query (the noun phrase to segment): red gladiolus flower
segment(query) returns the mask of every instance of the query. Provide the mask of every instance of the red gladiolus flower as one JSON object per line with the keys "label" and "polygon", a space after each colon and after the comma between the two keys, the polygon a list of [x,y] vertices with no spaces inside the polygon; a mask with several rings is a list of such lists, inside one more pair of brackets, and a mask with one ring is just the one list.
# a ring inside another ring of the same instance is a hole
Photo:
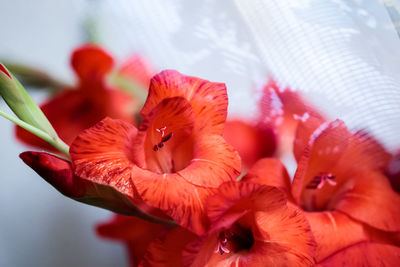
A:
{"label": "red gladiolus flower", "polygon": [[[320,121],[319,119],[311,118],[305,122],[300,122],[297,132],[295,146],[301,146],[294,148],[298,159],[298,167],[292,184],[290,185],[286,172],[279,176],[268,173],[279,173],[283,167],[278,161],[270,159],[264,159],[257,163],[243,180],[276,186],[284,190],[292,201],[304,209],[317,243],[316,258],[318,262],[323,262],[342,250],[346,249],[361,242],[367,242],[369,246],[374,247],[376,242],[380,243],[397,244],[395,238],[388,237],[391,233],[400,231],[400,196],[392,190],[388,181],[382,173],[389,159],[389,154],[373,139],[361,131],[353,134],[348,131],[343,122],[337,120],[333,122],[314,125],[308,125]],[[339,255],[350,255],[345,252]]]}
{"label": "red gladiolus flower", "polygon": [[275,187],[243,182],[226,182],[219,187],[216,194],[211,196],[207,201],[207,212],[211,227],[207,233],[199,237],[179,229],[174,229],[165,236],[152,243],[144,257],[141,266],[285,266],[311,266],[313,262],[313,253],[315,244],[307,221],[301,211],[294,207],[286,205],[286,199],[283,193]]}
{"label": "red gladiolus flower", "polygon": [[258,160],[264,157],[272,156],[274,154],[276,147],[276,137],[272,129],[263,125],[252,125],[241,120],[232,120],[226,122],[223,135],[226,141],[234,147],[239,153],[243,162],[246,167],[250,167]]}
{"label": "red gladiolus flower", "polygon": [[[114,62],[113,58],[105,51],[99,47],[92,45],[84,45],[75,50],[71,57],[71,65],[78,78],[78,83],[76,87],[72,88],[67,88],[40,107],[53,126],[63,141],[70,144],[81,131],[92,126],[107,116],[109,117],[122,119],[134,123],[133,110],[137,104],[134,98],[126,93],[116,90],[108,85],[106,80],[107,75],[111,73]],[[137,83],[146,83],[142,86],[146,86],[151,77],[149,75],[146,80],[147,71],[139,71],[136,77],[134,73],[136,66],[129,68],[129,66],[138,65],[143,66],[142,61],[137,57],[130,59],[119,71],[126,76],[130,75],[131,79],[136,79]],[[16,136],[22,141],[32,146],[54,150],[50,145],[20,127],[16,127]]]}
{"label": "red gladiolus flower", "polygon": [[240,159],[237,152],[225,142],[221,135],[226,117],[227,105],[227,97],[225,85],[179,74],[175,71],[164,71],[152,78],[148,98],[141,112],[144,120],[139,129],[121,120],[105,119],[93,127],[82,132],[72,144],[70,151],[76,175],[99,184],[110,186],[131,197],[136,191],[146,203],[163,211],[183,226],[197,233],[204,233],[206,225],[204,202],[209,193],[223,182],[236,179],[240,172]]}

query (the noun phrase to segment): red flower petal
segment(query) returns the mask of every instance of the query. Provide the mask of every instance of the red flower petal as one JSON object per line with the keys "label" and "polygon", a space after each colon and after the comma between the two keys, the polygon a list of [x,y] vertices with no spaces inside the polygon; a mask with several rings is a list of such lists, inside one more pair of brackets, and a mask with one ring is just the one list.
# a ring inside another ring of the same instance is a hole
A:
{"label": "red flower petal", "polygon": [[[359,171],[366,170],[380,170],[382,171],[386,169],[390,160],[391,156],[383,147],[379,142],[366,132],[362,131],[358,131],[353,134],[350,140],[347,148],[341,158],[339,163],[344,172],[348,173],[349,172]],[[353,164],[355,160],[358,164]]]}
{"label": "red flower petal", "polygon": [[[212,228],[222,228],[226,227],[243,215],[244,212],[254,211],[269,211],[284,206],[286,203],[286,197],[281,191],[274,187],[240,181],[241,182],[224,182],[218,189],[218,193],[211,196],[207,199],[207,212]],[[224,216],[224,220],[220,219]],[[229,217],[233,217],[230,220]]]}
{"label": "red flower petal", "polygon": [[177,96],[181,96],[187,99],[190,103],[196,116],[196,131],[206,129],[211,133],[222,134],[223,129],[223,125],[226,119],[228,100],[225,84],[212,82],[194,77],[183,75],[176,71],[168,70],[155,75],[151,80],[150,84],[149,95],[144,106],[141,111],[141,116],[146,117],[163,99]]}
{"label": "red flower petal", "polygon": [[375,243],[369,242],[361,242],[345,249],[337,251],[336,253],[325,259],[318,264],[318,266],[398,266],[400,259],[400,248],[395,246],[384,244]]}
{"label": "red flower petal", "polygon": [[306,148],[309,144],[310,139],[314,132],[322,125],[327,122],[325,122],[322,118],[310,116],[307,120],[303,122],[301,120],[298,124],[296,129],[293,150],[293,152],[297,162],[299,162]]}
{"label": "red flower petal", "polygon": [[[261,241],[271,245],[266,245],[264,253],[268,254],[259,262],[264,262],[264,259],[272,265],[276,263],[281,263],[281,266],[311,266],[314,262],[314,253],[316,245],[308,222],[305,217],[302,211],[292,206],[287,206],[274,210],[269,213],[265,212],[256,213],[256,218],[260,231],[266,233],[267,240]],[[268,253],[270,249],[272,253]]]}
{"label": "red flower petal", "polygon": [[[132,172],[132,181],[139,194],[146,203],[160,209],[175,220],[181,225],[196,233],[203,234],[207,225],[207,220],[204,206],[208,196],[215,192],[215,187],[206,184],[215,176],[221,182],[222,179],[235,179],[226,173],[219,177],[216,171],[220,171],[218,165],[210,164],[192,164],[188,167],[177,173],[172,173],[156,174],[152,172],[138,168],[134,168]],[[197,185],[189,181],[186,177],[196,179],[195,181],[199,183],[203,182],[205,185]]]}
{"label": "red flower petal", "polygon": [[133,79],[142,86],[143,90],[148,90],[150,84],[150,80],[156,72],[152,66],[142,57],[139,55],[134,55],[124,62],[120,68],[118,68],[117,73],[129,79]]}
{"label": "red flower petal", "polygon": [[115,215],[112,220],[97,225],[97,232],[101,237],[119,240],[126,242],[131,263],[132,266],[137,266],[143,257],[147,250],[149,245],[156,239],[166,234],[171,229],[161,225],[148,222],[132,216]]}
{"label": "red flower petal", "polygon": [[225,123],[224,133],[223,135],[226,141],[234,147],[239,153],[243,161],[246,166],[251,167],[257,160],[268,156],[272,156],[276,148],[276,138],[274,133],[271,128],[267,127],[255,126],[248,124],[240,120],[233,120]]}
{"label": "red flower petal", "polygon": [[166,236],[158,239],[151,243],[139,266],[148,267],[146,266],[169,267],[176,267],[183,266],[182,252],[186,244],[196,238],[196,235],[185,229],[181,227],[178,227],[169,232]]}
{"label": "red flower petal", "polygon": [[305,215],[310,224],[315,240],[318,245],[316,251],[315,257],[317,262],[342,249],[359,242],[369,240],[369,237],[362,223],[356,221],[341,212],[335,211],[329,212],[306,212]]}
{"label": "red flower petal", "polygon": [[196,137],[194,146],[193,157],[189,165],[177,173],[189,182],[195,185],[200,186],[212,187],[217,188],[222,183],[226,181],[234,180],[241,174],[241,162],[239,154],[224,140],[222,136],[216,135],[202,135]]}
{"label": "red flower petal", "polygon": [[108,53],[99,47],[91,44],[87,44],[82,46],[78,48],[73,52],[71,60],[71,64],[76,73],[78,77],[82,80],[104,77],[103,76],[110,72],[114,64],[113,59]]}
{"label": "red flower petal", "polygon": [[113,187],[118,191],[130,196],[134,195],[131,179],[131,173],[133,164],[130,160],[130,151],[129,151],[131,140],[137,135],[137,130],[134,126],[123,121],[106,118],[91,128],[84,131],[75,139],[70,148],[70,152],[76,175],[96,183]]}
{"label": "red flower petal", "polygon": [[353,218],[366,223],[372,226],[385,231],[400,231],[400,195],[399,195],[393,191],[387,178],[378,172],[363,172],[357,175],[354,179],[343,186],[342,193],[337,198],[337,203],[334,208],[341,211]]}
{"label": "red flower petal", "polygon": [[247,175],[242,178],[241,181],[246,182],[251,182],[265,185],[274,186],[280,189],[286,193],[287,197],[291,200],[291,183],[290,178],[285,167],[279,159],[273,158],[266,158],[260,160],[256,162],[248,172]]}

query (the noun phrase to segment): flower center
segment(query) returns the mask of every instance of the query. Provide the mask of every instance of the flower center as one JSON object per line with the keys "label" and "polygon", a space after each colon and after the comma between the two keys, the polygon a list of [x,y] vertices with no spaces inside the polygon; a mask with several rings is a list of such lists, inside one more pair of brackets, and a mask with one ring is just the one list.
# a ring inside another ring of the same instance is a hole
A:
{"label": "flower center", "polygon": [[219,233],[218,239],[217,246],[214,252],[223,255],[224,253],[237,252],[243,250],[249,250],[253,246],[254,242],[254,238],[251,230],[243,227],[236,222],[230,229],[224,230]]}
{"label": "flower center", "polygon": [[326,173],[322,173],[314,177],[306,187],[308,189],[321,189],[327,183],[332,186],[336,186],[336,182],[333,180],[337,177],[335,175],[334,177],[331,173],[325,174]]}

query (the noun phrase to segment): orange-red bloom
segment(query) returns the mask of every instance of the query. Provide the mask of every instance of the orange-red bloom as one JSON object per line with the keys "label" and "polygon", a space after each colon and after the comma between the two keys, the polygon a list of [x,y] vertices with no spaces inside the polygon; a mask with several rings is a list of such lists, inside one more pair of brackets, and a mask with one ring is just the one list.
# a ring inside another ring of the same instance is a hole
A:
{"label": "orange-red bloom", "polygon": [[129,197],[137,192],[146,203],[163,211],[182,225],[197,233],[205,232],[206,222],[204,202],[211,192],[223,182],[236,179],[240,172],[240,159],[237,152],[225,142],[221,135],[226,117],[227,105],[226,85],[183,75],[175,71],[164,71],[152,78],[148,98],[141,112],[144,120],[138,129],[133,125],[120,120],[105,119],[93,127],[82,132],[72,144],[70,151],[76,175],[99,184],[110,186]]}
{"label": "orange-red bloom", "polygon": [[[291,186],[287,175],[275,176],[268,174],[277,172],[284,167],[272,159],[265,159],[257,163],[243,180],[257,182],[269,185],[277,186],[285,191],[295,204],[303,208],[309,221],[318,245],[316,255],[317,261],[324,261],[330,259],[334,254],[361,242],[368,242],[368,246],[374,247],[377,242],[391,243],[394,241],[387,237],[388,233],[400,231],[400,196],[392,190],[388,181],[382,172],[387,164],[389,156],[381,146],[374,139],[362,132],[350,133],[342,122],[338,120],[330,123],[323,123],[320,119],[312,118],[300,123],[298,127],[294,151],[298,160],[298,167]],[[349,255],[346,251],[345,255]]]}
{"label": "orange-red bloom", "polygon": [[143,259],[142,266],[255,266],[310,266],[314,263],[313,254],[315,244],[308,223],[300,210],[286,205],[286,199],[283,193],[275,187],[243,182],[226,182],[219,187],[215,194],[208,199],[206,208],[211,227],[207,233],[199,237],[186,232],[182,229],[174,229],[165,236],[153,242],[150,246]]}
{"label": "orange-red bloom", "polygon": [[[67,88],[45,103],[40,107],[64,142],[70,145],[80,131],[90,127],[101,120],[106,117],[119,118],[130,122],[134,122],[133,110],[138,104],[132,96],[117,90],[109,85],[107,81],[107,75],[111,73],[114,63],[113,58],[105,51],[99,47],[92,45],[85,45],[76,49],[71,56],[71,65],[78,79],[78,84],[72,88]],[[125,77],[129,77],[137,83],[142,83],[145,89],[150,79],[150,72],[149,68],[145,69],[139,67],[144,66],[143,60],[136,56],[132,58],[123,65],[119,71]],[[42,148],[53,150],[53,148],[45,142],[32,134],[17,126],[16,131],[17,138],[30,145]]]}

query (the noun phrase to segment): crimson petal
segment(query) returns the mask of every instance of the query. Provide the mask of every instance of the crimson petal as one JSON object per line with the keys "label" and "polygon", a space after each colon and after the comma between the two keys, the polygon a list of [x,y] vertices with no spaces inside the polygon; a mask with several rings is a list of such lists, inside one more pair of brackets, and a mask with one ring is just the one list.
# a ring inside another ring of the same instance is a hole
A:
{"label": "crimson petal", "polygon": [[91,44],[87,44],[80,47],[73,52],[71,59],[71,64],[77,75],[81,80],[84,80],[94,78],[98,78],[102,77],[111,71],[114,63],[112,57],[105,51],[99,47]]}
{"label": "crimson petal", "polygon": [[196,116],[196,130],[206,130],[211,133],[222,134],[224,123],[226,119],[227,113],[228,98],[225,84],[221,83],[214,83],[209,81],[194,77],[183,75],[176,71],[170,70],[166,70],[156,75],[151,79],[148,97],[145,104],[140,113],[145,118],[163,99],[173,97],[179,96],[183,97],[189,101]]}

